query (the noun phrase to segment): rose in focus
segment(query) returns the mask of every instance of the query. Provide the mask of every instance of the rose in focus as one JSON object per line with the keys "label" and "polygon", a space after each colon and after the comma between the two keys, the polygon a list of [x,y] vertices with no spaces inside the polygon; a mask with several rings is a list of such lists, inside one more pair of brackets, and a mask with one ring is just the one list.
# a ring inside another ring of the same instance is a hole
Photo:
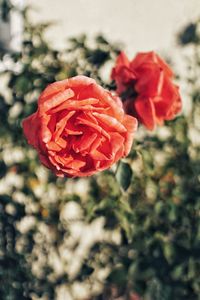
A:
{"label": "rose in focus", "polygon": [[23,121],[23,127],[24,133],[28,141],[38,152],[41,162],[58,176],[66,176],[70,177],[85,176],[89,176],[99,171],[107,169],[114,163],[129,153],[132,144],[134,133],[137,128],[137,120],[133,117],[125,114],[120,100],[109,92],[97,84],[93,79],[83,76],[77,76],[72,78],[50,84],[42,93],[39,98],[37,111]]}
{"label": "rose in focus", "polygon": [[154,52],[140,53],[130,62],[124,52],[121,52],[117,59],[116,66],[112,69],[111,78],[116,81],[117,93],[121,96],[124,101],[124,107],[127,113],[134,116],[151,131],[157,124],[162,125],[164,120],[171,120],[180,112],[182,105],[178,86],[173,83],[174,74],[168,65]]}

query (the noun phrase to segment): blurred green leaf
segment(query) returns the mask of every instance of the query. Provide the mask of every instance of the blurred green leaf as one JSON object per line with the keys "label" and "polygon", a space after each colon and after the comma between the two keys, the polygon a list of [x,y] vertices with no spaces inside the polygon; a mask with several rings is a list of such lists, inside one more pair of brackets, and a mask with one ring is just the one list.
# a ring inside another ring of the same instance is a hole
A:
{"label": "blurred green leaf", "polygon": [[116,177],[117,180],[124,191],[126,191],[130,185],[133,173],[131,168],[129,164],[121,161],[120,163],[119,161],[119,166],[117,166]]}

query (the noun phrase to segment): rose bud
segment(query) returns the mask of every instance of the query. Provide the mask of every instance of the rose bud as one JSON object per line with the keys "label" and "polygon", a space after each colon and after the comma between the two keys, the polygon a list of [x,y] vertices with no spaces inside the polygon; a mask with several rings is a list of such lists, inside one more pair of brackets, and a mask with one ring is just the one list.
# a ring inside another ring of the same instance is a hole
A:
{"label": "rose bud", "polygon": [[39,98],[37,111],[23,121],[23,127],[24,133],[28,141],[38,152],[41,162],[58,176],[76,177],[83,176],[89,176],[95,173],[106,169],[123,157],[127,156],[131,148],[134,134],[137,128],[137,121],[135,118],[125,114],[120,100],[109,92],[97,84],[93,79],[83,76],[77,76],[72,78],[50,84],[42,93]]}
{"label": "rose bud", "polygon": [[182,105],[178,86],[173,83],[174,74],[168,65],[154,52],[140,53],[130,62],[123,51],[117,59],[116,65],[112,71],[111,78],[116,82],[118,94],[121,96],[124,102],[124,107],[127,113],[132,115],[137,118],[139,122],[146,126],[150,130],[154,129],[157,124],[162,125],[164,120],[171,120],[181,111]]}

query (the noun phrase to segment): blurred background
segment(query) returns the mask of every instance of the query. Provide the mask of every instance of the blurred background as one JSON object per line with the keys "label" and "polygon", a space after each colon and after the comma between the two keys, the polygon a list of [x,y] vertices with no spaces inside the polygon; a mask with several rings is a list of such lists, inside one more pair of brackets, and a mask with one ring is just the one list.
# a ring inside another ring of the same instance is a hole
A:
{"label": "blurred background", "polygon": [[[200,124],[200,5],[199,0],[156,0],[152,1],[118,0],[105,1],[79,0],[70,1],[0,0],[0,205],[0,300],[77,300],[110,300],[114,299],[123,300],[200,300]],[[122,161],[116,174],[111,170],[83,179],[59,179],[41,165],[35,151],[27,145],[22,132],[21,121],[36,110],[38,96],[49,83],[79,74],[84,74],[94,78],[105,87],[111,88],[110,71],[120,50],[125,50],[131,59],[139,51],[155,50],[169,62],[176,73],[176,82],[179,84],[184,104],[183,113],[151,134],[140,127],[136,136],[133,148],[128,158]]]}
{"label": "blurred background", "polygon": [[54,41],[58,48],[63,48],[67,37],[77,35],[85,31],[89,35],[93,35],[97,33],[102,33],[108,37],[110,41],[118,41],[123,42],[129,52],[130,56],[134,56],[134,52],[154,50],[170,51],[171,54],[176,43],[175,34],[179,28],[199,17],[199,0],[193,0],[189,1],[167,0],[169,1],[161,0],[148,1],[146,0],[137,1],[126,0],[122,2],[121,0],[99,1],[86,0],[62,1],[44,0],[40,2],[33,0],[24,2],[35,7],[35,13],[33,10],[31,16],[34,22],[51,20],[58,24],[49,30],[48,35],[49,41]]}

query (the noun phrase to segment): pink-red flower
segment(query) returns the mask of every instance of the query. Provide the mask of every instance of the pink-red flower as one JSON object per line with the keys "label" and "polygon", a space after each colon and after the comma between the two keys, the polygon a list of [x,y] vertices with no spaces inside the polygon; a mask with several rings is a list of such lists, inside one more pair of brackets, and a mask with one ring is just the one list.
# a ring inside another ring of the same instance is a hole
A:
{"label": "pink-red flower", "polygon": [[154,52],[140,53],[130,62],[124,52],[121,52],[117,59],[116,64],[112,71],[111,78],[116,81],[117,93],[124,99],[124,106],[127,112],[135,117],[150,130],[154,129],[156,124],[162,125],[164,120],[171,120],[180,112],[182,105],[178,86],[173,83],[174,74],[168,65]]}
{"label": "pink-red flower", "polygon": [[28,141],[38,152],[41,162],[58,176],[66,176],[71,177],[84,176],[88,176],[94,173],[108,168],[122,157],[126,156],[130,152],[134,134],[137,128],[137,119],[125,114],[120,100],[109,92],[97,84],[93,79],[83,76],[77,76],[72,78],[50,84],[42,93],[39,98],[37,111],[23,121],[23,127],[24,133]]}

